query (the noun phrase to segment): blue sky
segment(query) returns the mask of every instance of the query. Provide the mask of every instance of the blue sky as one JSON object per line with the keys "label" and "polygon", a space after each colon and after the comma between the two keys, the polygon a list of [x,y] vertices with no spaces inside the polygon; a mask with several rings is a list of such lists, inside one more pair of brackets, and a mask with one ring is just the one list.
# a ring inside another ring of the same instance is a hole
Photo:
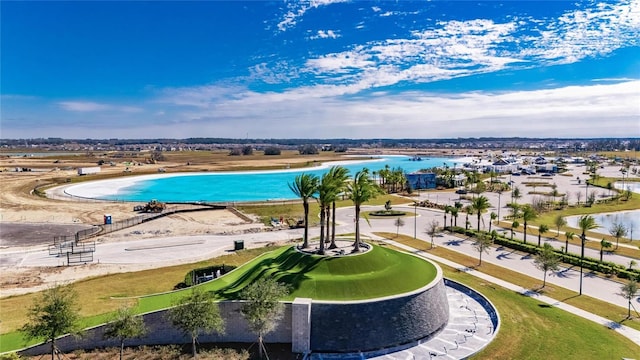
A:
{"label": "blue sky", "polygon": [[640,0],[604,2],[582,1],[365,1],[317,0],[300,2],[258,1],[145,2],[1,2],[1,138],[63,137],[68,138],[178,138],[197,137],[264,138],[429,138],[499,136],[544,137],[640,137]]}

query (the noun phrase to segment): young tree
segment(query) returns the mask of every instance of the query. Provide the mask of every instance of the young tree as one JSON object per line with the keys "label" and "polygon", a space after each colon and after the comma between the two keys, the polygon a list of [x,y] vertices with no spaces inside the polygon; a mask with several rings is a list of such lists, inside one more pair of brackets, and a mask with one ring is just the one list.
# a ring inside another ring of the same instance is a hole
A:
{"label": "young tree", "polygon": [[437,234],[439,230],[439,223],[435,219],[428,225],[427,230],[427,234],[430,236],[431,240],[431,250],[434,246],[434,238]]}
{"label": "young tree", "polygon": [[491,238],[488,237],[484,234],[479,234],[476,240],[473,245],[475,249],[479,252],[479,262],[478,266],[481,266],[482,260],[482,252],[486,253],[490,252],[488,251],[492,243]]}
{"label": "young tree", "polygon": [[319,186],[319,180],[317,176],[310,174],[303,173],[295,177],[293,184],[289,183],[288,185],[292,192],[302,199],[304,212],[304,232],[302,248],[308,248],[308,231],[309,203],[309,199],[314,198]]}
{"label": "young tree", "polygon": [[241,294],[241,298],[246,301],[241,308],[241,313],[248,323],[251,331],[258,335],[259,355],[262,360],[264,350],[263,337],[274,329],[281,318],[284,310],[284,306],[279,300],[289,294],[289,290],[287,286],[277,282],[274,278],[268,277],[261,277],[243,290]]}
{"label": "young tree", "polygon": [[607,241],[604,239],[602,239],[600,243],[601,247],[600,252],[600,260],[602,263],[603,259],[603,253],[605,248],[609,248],[613,245],[608,241]]}
{"label": "young tree", "polygon": [[560,233],[560,228],[561,228],[567,225],[567,223],[563,216],[559,215],[557,215],[554,220],[554,225],[555,225],[557,229],[557,233],[556,237],[559,237]]}
{"label": "young tree", "polygon": [[549,227],[545,224],[541,224],[538,229],[538,246],[541,246],[541,238],[543,235],[545,233],[549,231]]}
{"label": "young tree", "polygon": [[568,245],[570,240],[572,240],[575,235],[576,234],[570,231],[569,232],[565,232],[565,253],[568,253]]}
{"label": "young tree", "polygon": [[637,282],[633,280],[629,280],[626,284],[621,287],[621,292],[619,295],[623,297],[628,300],[628,318],[632,317],[631,316],[631,311],[630,313],[631,306],[631,302],[633,298],[637,296],[638,290],[638,284]]}
{"label": "young tree", "polygon": [[405,221],[400,217],[399,217],[395,219],[394,224],[397,228],[397,232],[396,237],[399,235],[399,227],[403,226],[405,225]]}
{"label": "young tree", "polygon": [[178,299],[173,308],[169,309],[168,313],[168,317],[171,322],[186,335],[191,336],[192,350],[192,357],[196,358],[197,354],[196,342],[201,332],[208,333],[213,332],[224,333],[224,322],[219,312],[219,309],[213,298],[200,287],[194,287],[189,295]]}
{"label": "young tree", "polygon": [[626,227],[623,223],[616,221],[614,221],[614,222],[608,230],[611,235],[616,238],[616,243],[615,250],[617,250],[619,245],[619,239],[626,236],[628,231]]}
{"label": "young tree", "polygon": [[57,285],[44,291],[40,297],[34,301],[32,305],[28,310],[28,322],[20,329],[25,335],[25,339],[45,339],[45,341],[51,343],[51,359],[53,360],[58,349],[55,342],[57,338],[65,334],[77,332],[79,329],[79,308],[76,302],[77,294],[71,286]]}
{"label": "young tree", "polygon": [[557,271],[559,268],[560,261],[558,257],[555,253],[552,246],[546,242],[542,249],[539,253],[534,256],[534,263],[535,267],[543,272],[543,284],[542,288],[546,287],[546,280],[547,272],[552,271]]}
{"label": "young tree", "polygon": [[126,339],[137,338],[144,336],[146,329],[143,318],[135,315],[130,307],[122,307],[114,314],[111,320],[107,325],[103,336],[108,339],[117,339],[120,343],[120,360],[123,358],[124,344]]}
{"label": "young tree", "polygon": [[517,203],[517,200],[522,197],[521,191],[519,187],[514,187],[514,189],[512,191],[512,201],[515,200],[514,202]]}
{"label": "young tree", "polygon": [[576,200],[576,205],[578,205],[579,207],[581,199],[583,194],[582,191],[577,191],[575,192]]}

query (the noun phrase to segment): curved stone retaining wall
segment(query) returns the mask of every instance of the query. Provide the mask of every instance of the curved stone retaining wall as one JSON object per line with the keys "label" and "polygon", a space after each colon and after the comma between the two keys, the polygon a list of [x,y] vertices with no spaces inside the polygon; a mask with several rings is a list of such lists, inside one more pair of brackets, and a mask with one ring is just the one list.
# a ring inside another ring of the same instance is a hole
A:
{"label": "curved stone retaining wall", "polygon": [[414,293],[401,295],[396,297],[360,302],[331,303],[314,301],[311,310],[311,351],[318,352],[359,352],[372,351],[404,344],[433,336],[446,326],[449,318],[449,310],[445,287],[441,274],[434,282]]}
{"label": "curved stone retaining wall", "polygon": [[[292,303],[285,303],[284,315],[274,331],[265,336],[265,342],[274,343],[292,343],[293,352],[315,352],[342,353],[371,351],[403,345],[418,340],[432,337],[445,327],[449,318],[449,311],[446,290],[441,270],[436,264],[437,274],[434,280],[427,285],[413,292],[377,299],[345,302],[315,301],[308,299],[297,299]],[[226,301],[219,303],[221,315],[225,321],[226,329],[224,334],[204,334],[199,337],[199,342],[255,342],[257,337],[249,330],[246,322],[240,313],[241,301]],[[144,315],[144,320],[149,332],[145,337],[126,341],[127,346],[189,343],[190,339],[177,330],[167,319],[165,310]],[[85,331],[82,337],[65,336],[56,342],[62,352],[68,352],[78,349],[90,349],[104,347],[118,346],[117,341],[103,339],[104,325]],[[22,353],[32,355],[42,354],[48,352],[48,345],[40,345],[23,350]]]}

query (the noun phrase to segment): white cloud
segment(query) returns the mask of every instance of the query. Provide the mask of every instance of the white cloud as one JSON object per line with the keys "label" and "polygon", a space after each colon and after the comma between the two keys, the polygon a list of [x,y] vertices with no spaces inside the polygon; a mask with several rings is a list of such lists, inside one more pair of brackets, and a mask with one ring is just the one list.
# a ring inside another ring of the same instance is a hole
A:
{"label": "white cloud", "polygon": [[295,0],[287,3],[288,7],[288,11],[283,15],[283,19],[276,25],[280,31],[285,31],[290,28],[294,27],[297,23],[298,19],[302,17],[308,10],[337,3],[347,2],[349,0],[318,0],[296,1]]}
{"label": "white cloud", "polygon": [[92,112],[109,111],[113,111],[131,113],[141,112],[143,110],[139,107],[125,106],[119,106],[87,101],[63,101],[56,103],[59,107],[67,111],[76,112]]}
{"label": "white cloud", "polygon": [[318,30],[316,35],[309,37],[313,40],[318,39],[329,39],[327,38],[336,39],[340,37],[339,33],[332,30],[325,30],[327,31],[322,30]]}
{"label": "white cloud", "polygon": [[[449,96],[423,92],[385,93],[372,97],[342,98],[348,88],[339,85],[297,89],[282,93],[258,93],[246,90],[231,98],[210,103],[207,107],[198,106],[186,109],[173,117],[183,126],[215,129],[218,136],[237,136],[238,132],[254,132],[256,128],[260,128],[260,137],[347,137],[362,138],[387,137],[407,137],[426,138],[460,136],[537,136],[545,137],[610,136],[627,136],[631,133],[640,133],[640,110],[638,106],[640,81],[636,80],[622,83],[567,87],[554,89],[497,93],[470,92]],[[272,124],[287,124],[286,129]]]}
{"label": "white cloud", "polygon": [[538,67],[576,62],[588,57],[605,55],[622,47],[634,46],[639,43],[640,23],[640,0],[635,0],[614,4],[599,4],[593,7],[567,12],[556,19],[538,19],[523,17],[514,17],[511,21],[499,23],[486,19],[442,21],[431,28],[411,31],[411,38],[393,38],[354,45],[351,49],[342,52],[325,54],[306,60],[304,71],[314,75],[317,83],[339,83],[345,85],[352,85],[354,89],[362,89],[362,84],[374,84],[393,85],[387,80],[396,79],[396,83],[409,80],[420,83],[511,69]]}

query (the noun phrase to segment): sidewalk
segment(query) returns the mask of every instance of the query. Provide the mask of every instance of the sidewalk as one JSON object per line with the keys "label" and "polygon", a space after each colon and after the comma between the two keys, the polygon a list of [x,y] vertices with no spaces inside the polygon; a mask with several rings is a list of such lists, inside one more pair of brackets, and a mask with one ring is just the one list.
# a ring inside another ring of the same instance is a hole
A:
{"label": "sidewalk", "polygon": [[523,295],[533,297],[542,302],[569,312],[607,327],[615,331],[629,339],[640,346],[640,331],[619,324],[594,314],[587,312],[575,307],[543,295],[539,295],[529,290],[486,274],[477,271],[440,257],[413,248],[394,241],[381,238],[371,234],[372,237],[415,254],[463,271],[471,275],[513,291],[517,292]]}

